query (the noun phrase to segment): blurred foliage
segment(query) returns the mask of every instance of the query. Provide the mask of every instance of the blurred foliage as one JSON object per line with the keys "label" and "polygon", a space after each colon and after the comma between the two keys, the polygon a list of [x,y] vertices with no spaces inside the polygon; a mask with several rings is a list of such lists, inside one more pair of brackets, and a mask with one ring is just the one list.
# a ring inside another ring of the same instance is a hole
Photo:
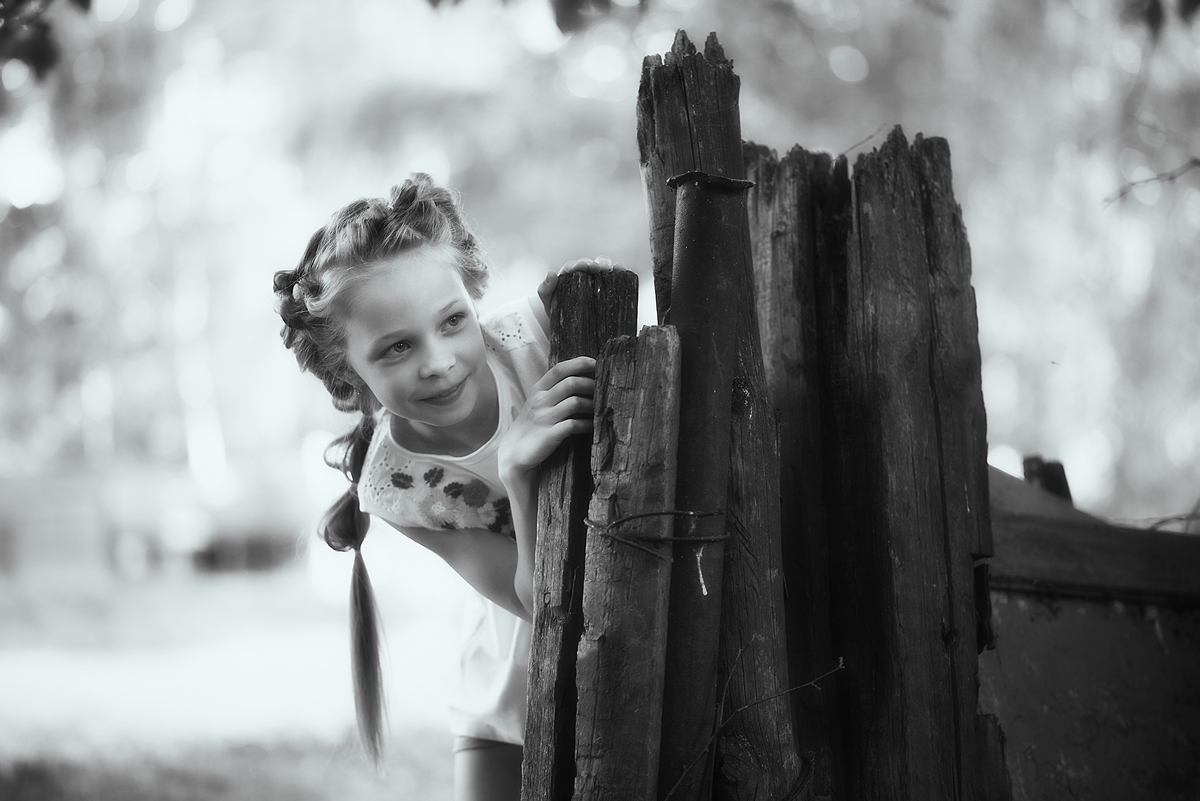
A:
{"label": "blurred foliage", "polygon": [[[39,79],[44,78],[59,60],[59,49],[53,37],[50,24],[44,19],[44,12],[52,0],[0,0],[0,61],[19,60],[31,69]],[[90,8],[91,0],[69,0],[85,13]]]}
{"label": "blurred foliage", "polygon": [[304,510],[315,502],[311,432],[347,425],[278,344],[269,277],[298,258],[305,239],[333,210],[357,195],[379,195],[412,170],[424,170],[459,190],[497,269],[492,299],[530,292],[541,272],[571,257],[607,253],[648,275],[646,229],[634,135],[634,98],[642,55],[665,50],[679,26],[698,39],[716,30],[741,77],[744,137],[772,146],[854,152],[877,144],[871,135],[892,125],[948,138],[972,248],[993,461],[1018,471],[1022,453],[1062,460],[1080,506],[1130,518],[1186,511],[1200,492],[1200,270],[1200,170],[1164,179],[1200,155],[1200,68],[1192,2],[1109,5],[1096,0],[1026,0],[1003,4],[941,0],[666,0],[613,2],[606,15],[589,9],[571,36],[545,0],[430,5],[414,0],[265,2],[97,0],[87,16],[54,4],[43,15],[61,49],[61,63],[40,82],[3,63],[6,114],[0,121],[0,454],[7,472],[121,471],[135,464],[190,478],[210,505],[236,505],[254,481],[275,480],[274,497]]}

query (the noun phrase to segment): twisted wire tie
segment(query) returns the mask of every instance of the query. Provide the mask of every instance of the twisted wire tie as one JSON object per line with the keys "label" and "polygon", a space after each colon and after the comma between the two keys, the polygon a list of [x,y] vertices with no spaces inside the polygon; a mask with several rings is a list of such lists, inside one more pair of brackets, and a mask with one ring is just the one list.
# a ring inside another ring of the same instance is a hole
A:
{"label": "twisted wire tie", "polygon": [[[694,536],[697,519],[722,515],[724,510],[718,509],[708,511],[668,510],[633,514],[619,517],[603,525],[590,518],[585,518],[584,523],[596,532],[613,540],[645,552],[665,561],[669,556],[639,543],[643,542],[663,542],[704,543],[724,541],[729,538],[728,534],[705,536]],[[663,516],[682,516],[688,518],[688,536],[660,536],[640,535],[632,537],[625,537],[612,533],[611,529],[623,523],[637,519]]]}

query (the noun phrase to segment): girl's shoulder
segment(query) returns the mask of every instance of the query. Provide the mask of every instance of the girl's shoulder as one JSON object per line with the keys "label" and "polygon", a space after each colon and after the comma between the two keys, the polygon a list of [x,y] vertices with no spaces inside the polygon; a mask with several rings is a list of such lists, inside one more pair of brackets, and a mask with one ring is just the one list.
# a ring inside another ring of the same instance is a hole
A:
{"label": "girl's shoulder", "polygon": [[521,404],[531,388],[545,373],[548,368],[549,344],[548,333],[549,323],[540,299],[534,296],[509,303],[484,316],[481,322],[484,340],[490,356],[511,381],[514,390],[514,400]]}
{"label": "girl's shoulder", "polygon": [[490,349],[498,351],[513,351],[533,346],[548,350],[549,343],[548,339],[549,321],[539,298],[536,295],[507,303],[484,315],[481,320],[481,327]]}

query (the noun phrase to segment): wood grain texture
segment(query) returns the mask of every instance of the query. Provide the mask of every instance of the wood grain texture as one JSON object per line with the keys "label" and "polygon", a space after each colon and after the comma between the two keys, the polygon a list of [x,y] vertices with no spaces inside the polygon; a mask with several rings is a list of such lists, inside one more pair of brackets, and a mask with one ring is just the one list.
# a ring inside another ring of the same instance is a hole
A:
{"label": "wood grain texture", "polygon": [[[782,579],[778,559],[778,487],[774,413],[763,382],[747,240],[743,245],[734,293],[735,323],[734,396],[731,407],[730,480],[724,532],[730,536],[724,555],[719,679],[724,713],[746,707],[722,727],[717,750],[715,791],[723,798],[757,798],[774,787],[794,784],[799,769],[786,699],[755,703],[788,687],[781,607]],[[645,60],[638,102],[638,142],[650,214],[651,246],[660,319],[666,319],[672,300],[672,237],[676,224],[674,195],[663,190],[669,177],[695,170],[736,179],[745,176],[738,109],[739,80],[715,38],[710,36],[701,55],[681,31],[666,58],[651,57]],[[674,783],[667,783],[660,792],[665,795]],[[688,792],[705,792],[705,787],[693,787]]]}
{"label": "wood grain texture", "polygon": [[981,758],[980,788],[979,801],[1012,801],[1012,784],[1006,763],[1006,739],[997,716],[981,714],[977,729],[977,751]]}
{"label": "wood grain texture", "polygon": [[695,514],[680,521],[676,535],[691,542],[676,542],[672,570],[660,766],[660,794],[681,800],[707,798],[711,790],[711,739],[716,723],[716,696],[725,551],[726,497],[730,468],[730,421],[734,366],[735,315],[730,300],[735,288],[733,263],[742,248],[738,219],[744,220],[744,187],[700,173],[692,173],[677,189],[672,308],[669,317],[679,332],[682,364],[680,428],[675,509]]}
{"label": "wood grain texture", "polygon": [[[828,534],[822,497],[823,475],[818,363],[820,356],[816,318],[816,265],[820,232],[832,177],[831,157],[795,147],[780,160],[769,148],[746,144],[746,177],[756,183],[747,200],[759,324],[767,388],[778,419],[779,434],[781,554],[786,591],[785,611],[791,686],[802,686],[836,666],[831,639]],[[796,743],[801,754],[811,755],[811,791],[814,797],[842,797],[840,775],[835,763],[837,754],[836,675],[791,695]]]}
{"label": "wood grain texture", "polygon": [[936,411],[931,390],[931,305],[919,186],[909,146],[897,128],[878,151],[858,158],[852,182],[853,218],[844,271],[824,277],[822,331],[827,360],[822,411],[829,411],[826,482],[831,538],[834,649],[846,659],[839,700],[846,728],[848,797],[935,800],[960,798],[954,696],[954,671],[948,649],[950,591],[947,575]]}
{"label": "wood grain texture", "polygon": [[945,487],[948,522],[957,542],[965,538],[972,557],[987,557],[993,554],[988,500],[987,441],[986,414],[983,400],[975,293],[971,283],[971,256],[960,208],[954,198],[949,145],[944,138],[925,138],[918,134],[912,146],[920,183],[933,305],[933,371],[942,445],[943,475],[955,477]]}
{"label": "wood grain texture", "polygon": [[929,272],[932,318],[931,378],[939,448],[946,579],[949,601],[944,638],[950,658],[959,767],[958,776],[960,798],[977,798],[983,794],[982,782],[986,777],[976,729],[982,724],[978,717],[978,603],[983,602],[983,613],[990,616],[990,597],[976,598],[974,559],[993,555],[988,482],[986,420],[981,383],[981,363],[974,291],[971,282],[970,251],[958,204],[954,200],[949,146],[944,138],[927,139],[918,134],[911,149],[920,189]]}
{"label": "wood grain texture", "polygon": [[729,536],[725,556],[718,684],[721,696],[713,797],[719,801],[769,801],[797,796],[808,782],[794,736],[789,688],[810,681],[815,675],[789,685],[780,528],[779,454],[776,418],[765,379],[750,262],[749,227],[745,228],[743,264],[733,296],[737,323],[733,401],[731,412],[730,474],[725,532]]}
{"label": "wood grain texture", "polygon": [[[673,517],[668,513],[674,503],[679,407],[680,346],[673,328],[644,328],[637,338],[621,337],[606,344],[598,366],[592,464],[596,488],[589,507],[589,535],[586,547],[582,608],[584,624],[577,660],[576,775],[575,800],[652,801],[656,799],[672,543]],[[617,523],[621,518],[644,514],[654,515]]]}
{"label": "wood grain texture", "polygon": [[992,587],[999,589],[1071,597],[1107,599],[1185,607],[1200,606],[1200,537],[1180,533],[1114,526],[1100,519],[1061,519],[1042,514],[992,510],[996,555],[990,562]]}
{"label": "wood grain texture", "polygon": [[740,118],[737,104],[740,83],[714,34],[710,34],[703,53],[698,52],[683,30],[678,30],[672,49],[662,57],[653,54],[644,59],[637,103],[637,137],[641,170],[647,199],[650,227],[650,246],[659,321],[664,322],[671,303],[675,191],[666,185],[670,177],[694,170],[732,178],[742,178]]}
{"label": "wood grain texture", "polygon": [[[580,609],[582,590],[582,562],[586,540],[585,517],[592,490],[590,463],[590,437],[578,435],[565,442],[541,465],[538,504],[538,538],[534,570],[534,601],[522,783],[522,801],[563,801],[570,798],[574,781],[575,661],[582,624]],[[551,303],[550,365],[580,355],[598,356],[603,343],[616,336],[633,334],[636,329],[637,275],[626,270],[602,274],[572,273],[561,277]]]}

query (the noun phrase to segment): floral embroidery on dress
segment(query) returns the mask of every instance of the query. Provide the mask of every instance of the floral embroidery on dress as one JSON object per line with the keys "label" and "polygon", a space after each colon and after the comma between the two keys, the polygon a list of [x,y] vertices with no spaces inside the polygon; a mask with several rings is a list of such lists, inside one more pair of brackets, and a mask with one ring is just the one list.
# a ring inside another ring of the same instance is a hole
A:
{"label": "floral embroidery on dress", "polygon": [[391,460],[384,458],[373,475],[365,478],[363,491],[369,504],[376,504],[393,519],[426,528],[452,530],[478,527],[513,537],[511,513],[508,499],[500,493],[496,493],[481,479],[448,472],[444,466],[423,464],[411,459],[394,466],[385,463]]}
{"label": "floral embroidery on dress", "polygon": [[485,483],[477,479],[465,485],[458,482],[452,482],[445,487],[444,493],[452,498],[461,498],[469,507],[480,508],[485,504],[490,490]]}

